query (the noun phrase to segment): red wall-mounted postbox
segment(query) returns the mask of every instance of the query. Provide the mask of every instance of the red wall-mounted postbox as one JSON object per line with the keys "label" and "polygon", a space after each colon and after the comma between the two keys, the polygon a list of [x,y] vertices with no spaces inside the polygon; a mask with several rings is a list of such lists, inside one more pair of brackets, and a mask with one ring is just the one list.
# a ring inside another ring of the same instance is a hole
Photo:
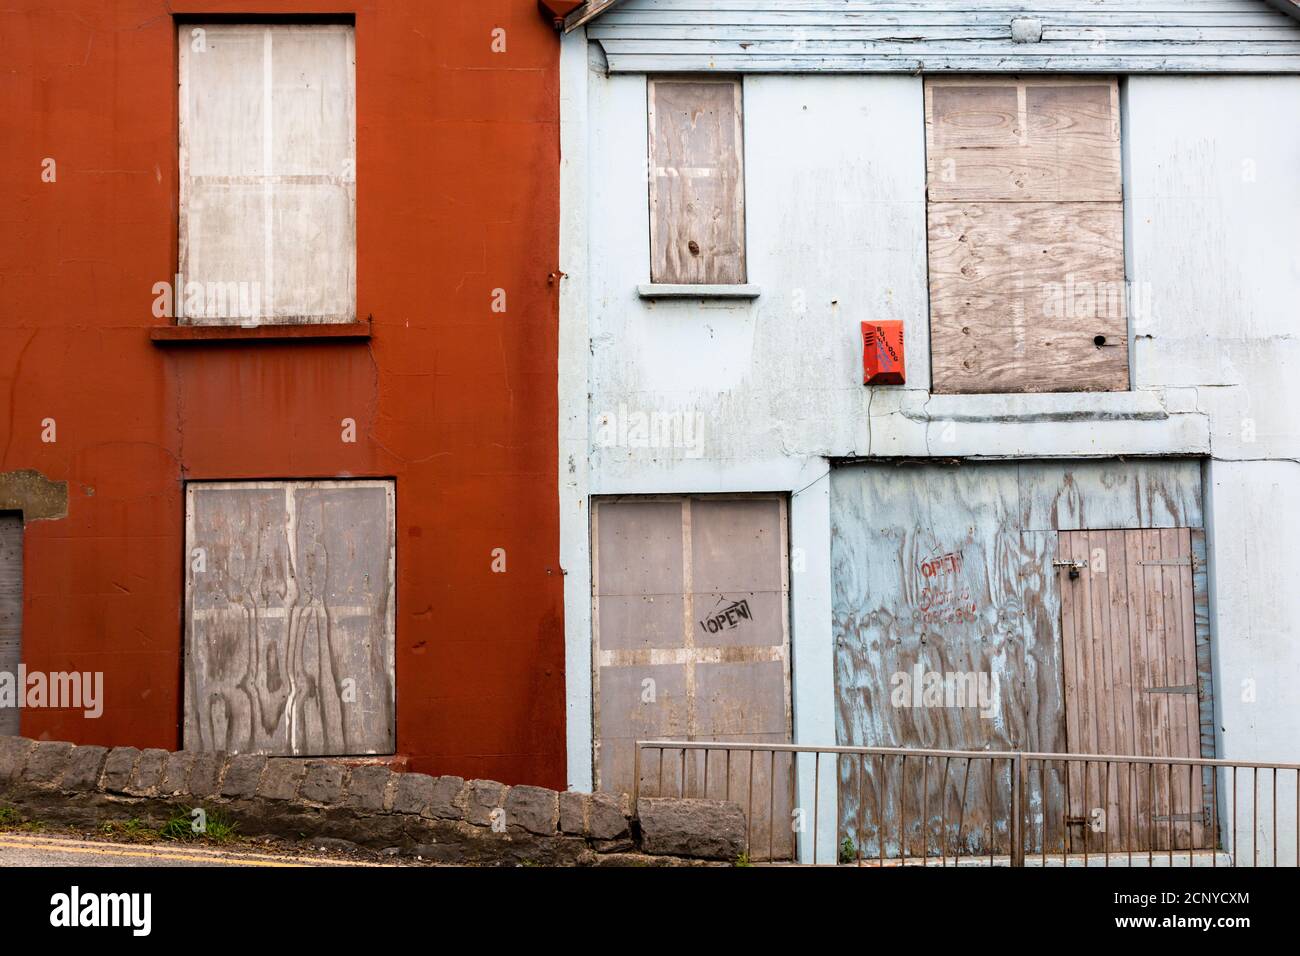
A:
{"label": "red wall-mounted postbox", "polygon": [[899,320],[873,322],[865,321],[861,323],[863,347],[864,385],[904,384],[905,380],[905,358],[903,336],[903,322]]}

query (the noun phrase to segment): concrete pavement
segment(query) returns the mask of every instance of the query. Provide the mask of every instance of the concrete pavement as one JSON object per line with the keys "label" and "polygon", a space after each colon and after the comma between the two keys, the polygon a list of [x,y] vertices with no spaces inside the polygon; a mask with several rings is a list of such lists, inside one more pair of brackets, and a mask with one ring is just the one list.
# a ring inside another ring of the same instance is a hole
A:
{"label": "concrete pavement", "polygon": [[149,867],[237,867],[250,866],[265,867],[380,866],[386,865],[329,857],[309,857],[286,853],[267,853],[243,849],[177,844],[128,844],[79,839],[74,837],[6,832],[0,832],[0,867],[52,867],[69,866],[120,867],[140,866]]}

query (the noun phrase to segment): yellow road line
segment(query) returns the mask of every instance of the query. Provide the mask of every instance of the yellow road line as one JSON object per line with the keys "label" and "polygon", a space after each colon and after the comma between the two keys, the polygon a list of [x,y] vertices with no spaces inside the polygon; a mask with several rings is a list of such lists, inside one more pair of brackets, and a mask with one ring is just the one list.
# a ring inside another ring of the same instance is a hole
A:
{"label": "yellow road line", "polygon": [[231,865],[262,866],[278,868],[329,865],[370,867],[380,865],[364,862],[290,856],[282,857],[249,853],[194,850],[186,851],[149,845],[145,846],[70,840],[50,837],[24,837],[0,834],[0,847],[47,850],[56,852],[104,855],[123,857],[156,858],[186,862],[225,862]]}

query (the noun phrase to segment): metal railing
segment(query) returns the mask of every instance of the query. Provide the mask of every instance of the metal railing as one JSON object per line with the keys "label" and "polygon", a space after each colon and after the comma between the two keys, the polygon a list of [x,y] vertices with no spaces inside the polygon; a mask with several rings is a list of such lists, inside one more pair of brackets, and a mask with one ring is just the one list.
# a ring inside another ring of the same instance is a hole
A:
{"label": "metal railing", "polygon": [[859,865],[1145,866],[1296,865],[1300,859],[1300,764],[1247,762],[1222,759],[875,747],[821,747],[787,744],[652,740],[635,743],[633,801],[649,796],[703,797],[739,803],[746,818],[746,854],[751,860],[855,863]]}

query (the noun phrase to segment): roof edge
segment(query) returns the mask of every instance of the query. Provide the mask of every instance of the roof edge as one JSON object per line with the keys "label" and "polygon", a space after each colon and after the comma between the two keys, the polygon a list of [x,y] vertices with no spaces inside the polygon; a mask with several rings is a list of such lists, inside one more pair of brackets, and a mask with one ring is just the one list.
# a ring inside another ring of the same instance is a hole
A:
{"label": "roof edge", "polygon": [[622,0],[591,0],[569,15],[565,21],[564,32],[569,33],[595,19],[620,2]]}
{"label": "roof edge", "polygon": [[[563,32],[569,33],[597,18],[622,1],[620,0],[590,0],[566,18]],[[1263,0],[1271,7],[1300,22],[1300,0]]]}
{"label": "roof edge", "polygon": [[1270,6],[1295,19],[1300,21],[1300,0],[1265,0]]}

